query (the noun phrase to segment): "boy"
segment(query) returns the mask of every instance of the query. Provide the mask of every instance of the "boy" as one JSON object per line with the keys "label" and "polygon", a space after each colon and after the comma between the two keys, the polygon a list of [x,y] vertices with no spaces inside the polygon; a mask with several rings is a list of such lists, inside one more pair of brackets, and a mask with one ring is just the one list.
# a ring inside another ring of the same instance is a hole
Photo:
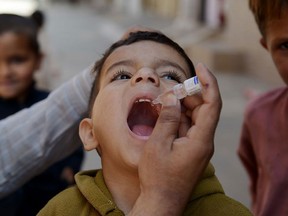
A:
{"label": "boy", "polygon": [[268,216],[275,215],[279,216],[288,215],[288,137],[287,131],[288,127],[288,90],[287,86],[288,82],[288,0],[277,0],[273,1],[265,0],[249,0],[250,8],[253,13],[262,36],[260,41],[262,46],[270,53],[278,71],[286,86],[271,91],[257,97],[248,104],[245,114],[240,143],[238,151],[240,157],[250,177],[250,191],[252,199],[252,209],[255,215]]}
{"label": "boy", "polygon": [[[52,92],[49,97],[38,103],[11,116],[0,121],[0,199],[14,191],[34,176],[42,171],[50,165],[69,155],[82,145],[79,135],[74,131],[78,131],[80,121],[87,112],[88,101],[94,76],[91,72],[91,66],[90,66]],[[194,164],[204,159],[211,158],[212,154],[202,154],[203,158],[199,158],[199,154],[194,154],[190,157],[195,159]],[[135,26],[130,28],[124,33],[123,38],[128,36],[130,32],[140,30],[150,30],[139,26]],[[200,167],[195,167],[194,173],[198,173],[198,177],[205,170]],[[210,153],[212,148],[211,146],[206,150]]]}
{"label": "boy", "polygon": [[[29,107],[48,96],[48,92],[40,90],[35,87],[34,74],[40,68],[42,56],[39,44],[37,40],[37,27],[32,19],[12,14],[0,14],[0,120],[5,118],[25,108]],[[24,185],[21,189],[10,195],[0,199],[0,212],[4,215],[35,215],[46,203],[49,199],[71,184],[74,184],[73,175],[80,170],[81,163],[83,159],[83,151],[81,148],[72,155],[56,164]],[[21,153],[26,155],[27,148]],[[17,155],[13,160],[18,160]]]}
{"label": "boy", "polygon": [[[239,203],[225,196],[223,190],[214,173],[213,166],[209,164],[201,180],[190,195],[197,180],[194,176],[198,173],[189,172],[195,166],[207,166],[208,161],[202,161],[198,164],[191,163],[191,154],[196,151],[201,155],[205,151],[205,146],[212,144],[215,130],[221,110],[221,100],[217,83],[214,77],[199,65],[197,73],[203,87],[203,98],[198,95],[184,99],[182,109],[179,101],[172,95],[164,99],[162,107],[153,105],[152,100],[165,91],[188,78],[195,75],[193,64],[180,46],[159,32],[140,32],[130,33],[127,39],[121,40],[112,45],[106,52],[103,58],[95,64],[94,70],[97,74],[91,93],[89,105],[90,118],[85,118],[80,124],[79,133],[86,150],[96,149],[101,157],[103,170],[81,172],[75,176],[77,186],[64,191],[54,198],[40,211],[38,215],[157,215],[251,215],[247,209]],[[156,170],[156,177],[144,173],[147,167],[151,170]],[[162,186],[172,179],[175,187],[166,188]],[[146,206],[139,207],[145,199],[151,199]],[[157,157],[166,158],[160,163],[156,163]],[[155,210],[154,206],[159,206],[159,211]],[[143,166],[146,162],[151,166]]]}

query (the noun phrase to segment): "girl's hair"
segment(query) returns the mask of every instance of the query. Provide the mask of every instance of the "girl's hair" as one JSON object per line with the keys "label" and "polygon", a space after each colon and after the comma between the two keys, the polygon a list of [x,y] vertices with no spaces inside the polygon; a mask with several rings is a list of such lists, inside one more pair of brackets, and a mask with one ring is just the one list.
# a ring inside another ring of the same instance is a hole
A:
{"label": "girl's hair", "polygon": [[40,46],[38,42],[37,35],[37,27],[35,23],[32,19],[25,17],[13,14],[0,14],[0,35],[5,33],[10,32],[26,37],[32,49],[35,54],[40,54]]}
{"label": "girl's hair", "polygon": [[249,6],[253,14],[261,34],[264,38],[266,36],[266,32],[265,30],[269,21],[275,19],[280,19],[283,14],[288,12],[287,10],[288,8],[288,0],[249,0]]}
{"label": "girl's hair", "polygon": [[89,104],[88,110],[91,116],[91,113],[94,101],[99,91],[99,86],[101,71],[104,64],[109,55],[116,49],[122,46],[128,45],[141,41],[152,41],[170,46],[171,47],[179,53],[185,60],[189,68],[189,71],[192,77],[196,75],[194,66],[192,62],[185,52],[179,45],[169,38],[163,34],[159,32],[141,31],[137,31],[139,32],[131,32],[128,37],[117,42],[111,45],[106,51],[101,59],[95,63],[93,70],[96,74],[95,79],[93,83],[92,88],[90,95]]}
{"label": "girl's hair", "polygon": [[34,11],[30,16],[30,17],[35,23],[38,31],[40,31],[40,29],[44,26],[45,22],[45,14],[42,12],[44,11],[38,10]]}

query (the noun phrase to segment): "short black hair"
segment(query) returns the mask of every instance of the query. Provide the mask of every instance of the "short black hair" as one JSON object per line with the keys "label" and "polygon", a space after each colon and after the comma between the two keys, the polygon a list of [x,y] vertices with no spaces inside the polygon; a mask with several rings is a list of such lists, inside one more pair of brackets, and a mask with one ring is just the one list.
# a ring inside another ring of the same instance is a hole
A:
{"label": "short black hair", "polygon": [[28,40],[32,49],[37,55],[40,54],[40,46],[38,42],[37,35],[37,26],[35,22],[31,19],[27,17],[20,16],[15,14],[0,14],[0,35],[9,32],[25,36]]}
{"label": "short black hair", "polygon": [[170,46],[171,47],[175,50],[183,57],[187,64],[189,68],[189,70],[191,77],[196,75],[194,66],[191,60],[182,48],[175,42],[169,38],[165,35],[159,32],[143,31],[139,31],[135,32],[131,32],[127,38],[118,41],[111,45],[106,51],[101,59],[95,63],[93,70],[96,74],[95,79],[93,83],[90,95],[89,103],[88,107],[88,111],[90,115],[92,110],[93,104],[97,95],[99,91],[100,74],[104,64],[106,60],[114,50],[122,46],[128,45],[141,41],[152,41]]}

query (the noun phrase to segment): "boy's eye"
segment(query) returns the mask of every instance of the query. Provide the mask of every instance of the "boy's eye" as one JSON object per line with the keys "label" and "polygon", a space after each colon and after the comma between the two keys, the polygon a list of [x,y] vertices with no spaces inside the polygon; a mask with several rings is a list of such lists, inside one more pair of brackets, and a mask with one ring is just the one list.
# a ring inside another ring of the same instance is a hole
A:
{"label": "boy's eye", "polygon": [[170,71],[168,72],[162,76],[164,79],[175,81],[179,83],[181,83],[181,79],[182,81],[183,79],[178,73],[173,71]]}
{"label": "boy's eye", "polygon": [[121,74],[123,75],[119,75],[115,78],[118,79],[130,79],[130,76],[129,76],[125,74]]}
{"label": "boy's eye", "polygon": [[130,73],[126,71],[121,70],[119,71],[113,76],[112,81],[119,80],[131,79],[132,76],[131,73]]}

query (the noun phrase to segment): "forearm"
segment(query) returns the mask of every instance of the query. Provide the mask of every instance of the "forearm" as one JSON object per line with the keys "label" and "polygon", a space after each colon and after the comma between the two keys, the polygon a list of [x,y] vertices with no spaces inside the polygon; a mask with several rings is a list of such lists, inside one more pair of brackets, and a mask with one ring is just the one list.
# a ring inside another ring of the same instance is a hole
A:
{"label": "forearm", "polygon": [[78,124],[81,118],[86,113],[88,100],[90,92],[92,79],[91,80],[90,69],[88,69],[83,72],[51,93],[48,98],[36,104],[30,108],[23,110],[16,114],[0,121],[0,198],[10,193],[19,187],[31,178],[46,168],[53,163],[63,158],[74,151],[80,144],[78,137]]}

